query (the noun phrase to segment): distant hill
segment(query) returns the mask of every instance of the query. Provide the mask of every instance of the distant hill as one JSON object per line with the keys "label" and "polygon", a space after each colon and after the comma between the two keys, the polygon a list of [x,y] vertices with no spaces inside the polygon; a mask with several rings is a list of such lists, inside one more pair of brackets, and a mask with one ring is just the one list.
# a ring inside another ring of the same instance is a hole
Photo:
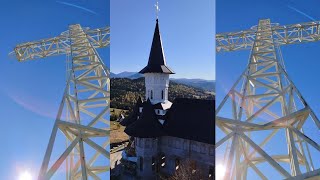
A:
{"label": "distant hill", "polygon": [[[111,95],[111,108],[124,109],[131,109],[134,105],[139,96],[144,98],[145,94],[145,85],[144,78],[133,79],[125,78],[111,78],[111,90],[112,88]],[[213,99],[213,93],[199,88],[197,88],[180,83],[174,82],[170,82],[169,93],[169,100],[172,101],[177,97],[188,98],[211,99]]]}
{"label": "distant hill", "polygon": [[139,73],[134,73],[136,74],[133,74],[127,77],[127,78],[132,79],[137,79],[145,76],[143,76],[143,75]]}
{"label": "distant hill", "polygon": [[[207,91],[215,92],[215,81],[213,80],[194,79],[179,78],[170,78],[171,82],[175,82],[198,88],[200,88]],[[119,73],[118,74],[112,73],[110,75],[111,78],[120,78],[137,79],[143,77],[143,75],[138,73],[139,72],[125,72],[127,71]]]}
{"label": "distant hill", "polygon": [[215,81],[213,80],[194,79],[184,79],[186,78],[177,79],[171,78],[173,79],[169,79],[172,81],[183,84],[198,88],[202,88],[201,89],[213,92],[215,92]]}
{"label": "distant hill", "polygon": [[[140,73],[135,72],[131,72],[123,71],[125,72],[117,73],[119,74],[113,73],[111,71],[110,76],[112,78],[124,78],[137,79],[135,78],[134,77],[138,74]],[[140,77],[136,77],[138,78]]]}

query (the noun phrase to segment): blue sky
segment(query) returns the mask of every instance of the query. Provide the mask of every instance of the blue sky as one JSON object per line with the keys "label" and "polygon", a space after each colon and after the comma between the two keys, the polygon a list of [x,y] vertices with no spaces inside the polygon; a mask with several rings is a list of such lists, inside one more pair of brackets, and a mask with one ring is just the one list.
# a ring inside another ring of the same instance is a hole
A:
{"label": "blue sky", "polygon": [[[266,18],[270,18],[272,22],[280,23],[282,25],[291,24],[320,20],[320,15],[319,8],[320,2],[315,0],[300,1],[296,0],[271,0],[267,1],[257,0],[247,0],[243,1],[231,0],[217,0],[216,5],[216,33],[230,32],[234,32],[248,29],[252,26],[257,24],[259,19]],[[282,46],[281,48],[287,72],[305,99],[314,111],[319,118],[320,116],[320,96],[319,92],[320,84],[318,80],[317,80],[320,75],[319,66],[320,68],[319,54],[320,42],[312,43]],[[219,105],[222,99],[245,68],[247,64],[249,56],[249,51],[239,51],[237,52],[217,53],[216,72],[216,94],[217,106]]]}
{"label": "blue sky", "polygon": [[[178,78],[190,78],[215,79],[214,31],[214,1],[210,0],[203,0],[199,1],[189,0],[159,0],[160,11],[159,14],[159,24],[166,58],[168,65],[177,73],[171,77]],[[154,5],[157,1],[153,0],[141,0],[137,1],[127,0],[115,0],[111,2],[111,30],[112,34],[111,41],[111,71],[117,73],[125,71],[138,72],[147,64],[155,25],[156,14]]]}
{"label": "blue sky", "polygon": [[[0,11],[0,20],[1,24],[0,37],[0,65],[1,69],[0,74],[0,106],[1,128],[0,135],[2,138],[0,152],[1,159],[0,164],[0,179],[17,179],[17,175],[22,171],[29,170],[35,177],[40,167],[54,122],[58,107],[62,97],[65,84],[65,56],[59,56],[20,63],[14,58],[9,58],[8,53],[12,51],[15,45],[20,43],[42,39],[56,36],[68,29],[68,25],[79,23],[84,27],[97,28],[109,25],[109,0],[60,0],[62,1],[42,0],[10,0],[1,2]],[[107,48],[99,50],[100,56],[109,67],[109,53]]]}

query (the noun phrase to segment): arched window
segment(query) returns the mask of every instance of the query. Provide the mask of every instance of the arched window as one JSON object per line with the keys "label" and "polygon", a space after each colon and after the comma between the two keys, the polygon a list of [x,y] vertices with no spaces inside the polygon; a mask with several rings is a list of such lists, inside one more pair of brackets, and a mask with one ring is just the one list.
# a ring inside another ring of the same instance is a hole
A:
{"label": "arched window", "polygon": [[153,99],[153,90],[151,90],[151,97],[149,98]]}
{"label": "arched window", "polygon": [[180,165],[180,160],[181,159],[177,158],[175,160],[175,169],[178,170]]}
{"label": "arched window", "polygon": [[152,171],[155,171],[156,167],[155,162],[156,164],[155,160],[155,157],[152,157]]}
{"label": "arched window", "polygon": [[190,166],[191,164],[192,174],[195,174],[197,170],[197,166],[195,161],[191,161],[191,162]]}
{"label": "arched window", "polygon": [[166,158],[164,153],[161,153],[160,156],[160,164],[162,168],[164,168],[166,164]]}
{"label": "arched window", "polygon": [[143,171],[143,157],[140,157],[139,159],[140,171]]}
{"label": "arched window", "polygon": [[161,96],[163,100],[164,98],[164,91],[162,89]]}
{"label": "arched window", "polygon": [[214,179],[214,169],[211,165],[209,168],[209,179],[212,180]]}

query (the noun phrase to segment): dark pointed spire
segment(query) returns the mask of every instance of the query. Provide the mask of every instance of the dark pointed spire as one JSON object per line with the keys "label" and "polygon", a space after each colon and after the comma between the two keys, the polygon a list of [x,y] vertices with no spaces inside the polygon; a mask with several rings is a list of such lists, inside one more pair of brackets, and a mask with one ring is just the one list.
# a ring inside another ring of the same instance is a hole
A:
{"label": "dark pointed spire", "polygon": [[148,97],[146,103],[148,104],[152,104],[149,98]]}
{"label": "dark pointed spire", "polygon": [[174,73],[166,64],[166,62],[163,50],[160,32],[159,29],[158,18],[156,21],[156,25],[153,38],[151,49],[149,57],[148,65],[139,72],[140,73],[144,74],[145,73],[157,73],[174,74]]}

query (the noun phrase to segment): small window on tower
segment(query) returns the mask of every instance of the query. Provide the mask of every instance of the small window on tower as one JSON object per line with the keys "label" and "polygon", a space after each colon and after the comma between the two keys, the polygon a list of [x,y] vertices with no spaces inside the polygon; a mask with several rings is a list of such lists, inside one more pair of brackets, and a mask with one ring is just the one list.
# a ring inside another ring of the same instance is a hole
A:
{"label": "small window on tower", "polygon": [[161,96],[163,100],[164,98],[164,91],[162,89],[162,93]]}
{"label": "small window on tower", "polygon": [[151,97],[149,98],[153,99],[153,91],[151,89]]}

